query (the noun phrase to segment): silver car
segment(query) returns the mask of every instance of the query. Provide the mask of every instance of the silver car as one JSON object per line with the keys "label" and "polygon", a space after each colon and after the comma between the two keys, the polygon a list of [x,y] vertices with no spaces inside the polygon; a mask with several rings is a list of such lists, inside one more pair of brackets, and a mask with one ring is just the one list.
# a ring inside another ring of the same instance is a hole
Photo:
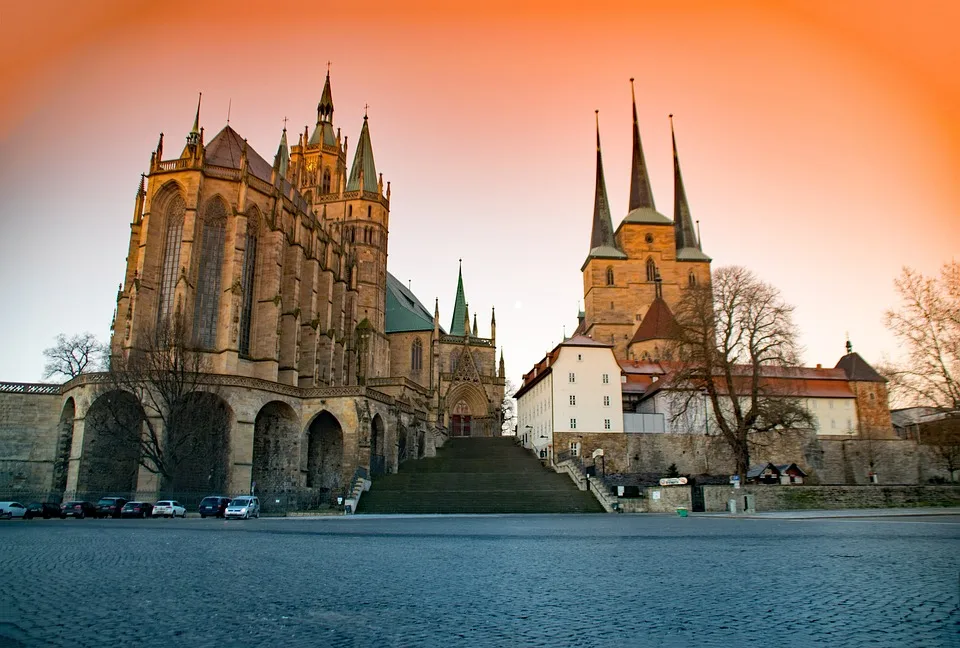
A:
{"label": "silver car", "polygon": [[6,518],[10,519],[15,518],[23,518],[26,512],[26,506],[18,502],[6,501],[8,502],[0,502],[0,518]]}
{"label": "silver car", "polygon": [[233,518],[240,519],[259,518],[260,506],[258,498],[253,496],[241,496],[232,499],[230,503],[225,510],[224,516],[227,520]]}

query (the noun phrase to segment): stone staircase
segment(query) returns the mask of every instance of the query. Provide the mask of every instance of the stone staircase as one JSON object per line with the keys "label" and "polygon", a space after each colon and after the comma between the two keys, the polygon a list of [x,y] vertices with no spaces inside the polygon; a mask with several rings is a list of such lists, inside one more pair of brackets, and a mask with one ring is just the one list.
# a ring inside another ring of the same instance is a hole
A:
{"label": "stone staircase", "polygon": [[437,456],[403,463],[398,473],[375,478],[369,491],[363,494],[356,513],[418,513],[422,514],[481,513],[568,513],[603,512],[603,508],[589,492],[580,491],[566,474],[559,474],[545,467],[530,453],[515,444],[513,437],[491,438],[452,438],[437,452]]}

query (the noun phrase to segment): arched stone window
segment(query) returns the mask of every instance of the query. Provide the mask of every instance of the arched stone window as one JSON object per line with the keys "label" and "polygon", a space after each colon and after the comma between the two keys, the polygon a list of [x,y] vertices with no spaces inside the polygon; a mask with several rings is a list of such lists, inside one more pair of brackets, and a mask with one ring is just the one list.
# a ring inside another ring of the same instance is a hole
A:
{"label": "arched stone window", "polygon": [[368,206],[368,218],[369,220],[372,216],[372,206]]}
{"label": "arched stone window", "polygon": [[250,355],[250,337],[254,298],[254,286],[260,212],[254,207],[248,217],[247,229],[241,279],[242,304],[241,309],[239,350],[240,354],[246,356]]}
{"label": "arched stone window", "polygon": [[178,275],[185,209],[185,203],[182,197],[178,194],[170,200],[164,213],[165,217],[164,247],[159,286],[157,328],[161,329],[166,327],[172,313],[175,289]]}
{"label": "arched stone window", "polygon": [[456,371],[457,365],[459,361],[460,353],[459,351],[452,351],[449,358],[450,360],[450,372],[452,373]]}
{"label": "arched stone window", "polygon": [[415,338],[411,347],[411,371],[418,374],[422,369],[422,354],[423,346],[420,338]]}
{"label": "arched stone window", "polygon": [[614,272],[612,266],[608,266],[606,270],[606,283],[609,287],[614,285]]}
{"label": "arched stone window", "polygon": [[324,169],[322,178],[321,193],[324,194],[329,194],[331,191],[331,175],[329,167]]}
{"label": "arched stone window", "polygon": [[223,255],[227,214],[227,207],[221,199],[215,197],[206,206],[202,220],[198,222],[199,246],[195,247],[199,252],[200,256],[194,319],[194,340],[200,348],[212,349],[216,342]]}
{"label": "arched stone window", "polygon": [[654,261],[652,258],[648,258],[646,265],[646,280],[651,282],[655,281],[657,269]]}
{"label": "arched stone window", "polygon": [[352,218],[353,205],[349,205],[348,208],[348,212],[347,216],[348,218]]}
{"label": "arched stone window", "polygon": [[691,270],[689,273],[688,278],[688,282],[690,287],[696,287],[697,283],[697,278],[694,272]]}

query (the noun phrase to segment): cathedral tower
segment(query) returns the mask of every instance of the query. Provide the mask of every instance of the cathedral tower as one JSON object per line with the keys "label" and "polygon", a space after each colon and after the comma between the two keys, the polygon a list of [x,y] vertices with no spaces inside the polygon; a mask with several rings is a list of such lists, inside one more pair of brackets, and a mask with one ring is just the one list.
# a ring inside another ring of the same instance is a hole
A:
{"label": "cathedral tower", "polygon": [[[612,344],[617,359],[632,359],[630,350],[641,324],[655,302],[659,300],[666,309],[658,308],[650,317],[662,320],[664,310],[675,308],[684,288],[710,280],[710,258],[703,253],[694,228],[681,177],[675,137],[673,141],[675,204],[673,221],[656,210],[639,131],[635,96],[631,78],[633,154],[628,212],[614,232],[612,226],[604,181],[598,129],[596,191],[590,252],[582,267],[584,287],[584,316],[577,331],[601,342]],[[649,334],[645,328],[641,338]],[[651,329],[663,329],[662,324]]]}

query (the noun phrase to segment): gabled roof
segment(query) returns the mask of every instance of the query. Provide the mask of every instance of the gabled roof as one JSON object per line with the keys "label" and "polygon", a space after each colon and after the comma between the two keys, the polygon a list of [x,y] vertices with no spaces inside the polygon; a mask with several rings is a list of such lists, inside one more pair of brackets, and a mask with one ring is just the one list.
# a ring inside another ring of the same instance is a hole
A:
{"label": "gabled roof", "polygon": [[849,380],[853,381],[868,382],[887,382],[887,380],[882,376],[871,366],[856,352],[850,352],[842,357],[835,367],[844,371]]}
{"label": "gabled roof", "polygon": [[[239,170],[245,140],[231,127],[227,124],[205,147],[204,155],[205,163]],[[267,182],[271,182],[272,165],[265,161],[248,143],[246,149],[249,172],[258,178]]]}
{"label": "gabled roof", "polygon": [[[408,289],[388,271],[387,279],[385,325],[385,333],[391,333],[421,331],[432,331],[434,327],[432,315],[409,289]],[[446,332],[441,328],[441,332]]]}
{"label": "gabled roof", "polygon": [[712,259],[697,248],[685,247],[677,250],[676,257],[677,261],[712,261]]}
{"label": "gabled roof", "polygon": [[653,340],[662,340],[675,338],[678,329],[678,325],[672,312],[667,304],[660,296],[654,300],[629,344]]}
{"label": "gabled roof", "polygon": [[582,335],[576,335],[562,341],[557,347],[595,347],[612,348],[613,345],[597,341],[589,337]]}

